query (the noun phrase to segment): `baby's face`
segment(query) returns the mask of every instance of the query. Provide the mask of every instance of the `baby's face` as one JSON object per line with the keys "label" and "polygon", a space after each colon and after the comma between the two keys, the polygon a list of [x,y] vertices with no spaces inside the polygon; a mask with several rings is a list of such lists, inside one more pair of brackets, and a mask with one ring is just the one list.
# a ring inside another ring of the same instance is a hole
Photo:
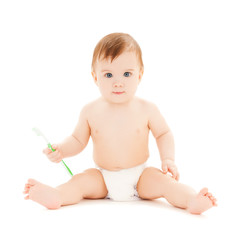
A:
{"label": "baby's face", "polygon": [[137,58],[135,52],[124,52],[118,57],[114,59],[112,63],[111,63],[110,59],[104,60],[99,61],[96,65],[96,71],[91,73],[95,82],[99,88],[100,91],[105,100],[112,103],[125,103],[131,100],[134,96],[137,89],[139,83],[142,77],[143,73],[140,69]]}

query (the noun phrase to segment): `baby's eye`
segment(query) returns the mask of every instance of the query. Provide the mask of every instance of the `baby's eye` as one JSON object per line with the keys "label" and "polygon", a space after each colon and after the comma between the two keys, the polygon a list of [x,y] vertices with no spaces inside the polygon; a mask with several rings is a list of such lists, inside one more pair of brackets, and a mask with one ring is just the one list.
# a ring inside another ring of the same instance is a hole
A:
{"label": "baby's eye", "polygon": [[129,72],[125,72],[124,75],[126,77],[128,77],[132,74]]}
{"label": "baby's eye", "polygon": [[112,76],[112,74],[111,73],[107,73],[104,75],[108,78],[111,78]]}

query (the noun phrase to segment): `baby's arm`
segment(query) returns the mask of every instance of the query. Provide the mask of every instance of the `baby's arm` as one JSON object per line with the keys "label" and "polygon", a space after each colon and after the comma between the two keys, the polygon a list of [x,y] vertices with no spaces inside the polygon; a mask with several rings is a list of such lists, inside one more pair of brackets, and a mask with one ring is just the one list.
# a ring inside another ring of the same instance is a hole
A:
{"label": "baby's arm", "polygon": [[64,158],[70,157],[75,155],[81,152],[86,146],[88,142],[90,135],[90,128],[88,124],[87,117],[87,107],[85,106],[81,111],[77,125],[75,128],[74,132],[61,143],[59,144],[53,144],[52,146],[56,151],[52,152],[51,150],[47,148],[42,151],[44,152],[49,159],[50,160],[54,162],[59,162]]}
{"label": "baby's arm", "polygon": [[166,122],[156,105],[151,103],[149,107],[149,127],[152,133],[156,140],[159,151],[161,158],[162,162],[163,161],[167,159],[170,159],[174,161],[175,156],[174,155],[174,141],[173,136]]}
{"label": "baby's arm", "polygon": [[81,111],[77,125],[71,136],[67,137],[59,146],[60,150],[62,154],[63,158],[70,157],[80,153],[86,147],[89,140],[90,134],[90,128],[88,124],[87,117],[87,107],[85,106]]}
{"label": "baby's arm", "polygon": [[165,174],[168,171],[172,173],[173,177],[177,179],[178,181],[179,175],[177,169],[174,162],[175,158],[175,154],[174,139],[170,129],[167,124],[165,120],[161,114],[159,110],[155,104],[150,103],[149,106],[149,127],[154,137],[155,137],[158,148],[162,162],[162,168]]}

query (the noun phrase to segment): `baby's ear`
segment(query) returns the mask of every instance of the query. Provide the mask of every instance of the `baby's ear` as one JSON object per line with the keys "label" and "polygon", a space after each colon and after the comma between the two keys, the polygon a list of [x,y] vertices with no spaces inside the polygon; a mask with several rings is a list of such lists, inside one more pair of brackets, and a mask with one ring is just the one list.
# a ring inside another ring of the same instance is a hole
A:
{"label": "baby's ear", "polygon": [[139,84],[141,80],[144,72],[143,68],[141,71],[140,69],[139,76]]}
{"label": "baby's ear", "polygon": [[96,76],[95,72],[91,72],[92,76],[94,80],[95,84],[97,84],[97,74]]}

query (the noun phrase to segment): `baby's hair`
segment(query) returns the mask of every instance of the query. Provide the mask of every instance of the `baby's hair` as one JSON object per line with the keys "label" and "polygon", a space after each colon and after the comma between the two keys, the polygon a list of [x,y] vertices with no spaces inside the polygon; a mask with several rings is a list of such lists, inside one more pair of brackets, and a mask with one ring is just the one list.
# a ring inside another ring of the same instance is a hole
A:
{"label": "baby's hair", "polygon": [[95,71],[96,64],[98,60],[101,60],[108,59],[110,56],[111,62],[116,58],[121,55],[124,51],[135,52],[138,59],[140,70],[143,70],[144,67],[142,59],[142,54],[141,49],[139,45],[133,37],[128,34],[124,33],[112,33],[108,35],[107,35],[100,40],[96,46],[94,50],[92,61],[92,71]]}

